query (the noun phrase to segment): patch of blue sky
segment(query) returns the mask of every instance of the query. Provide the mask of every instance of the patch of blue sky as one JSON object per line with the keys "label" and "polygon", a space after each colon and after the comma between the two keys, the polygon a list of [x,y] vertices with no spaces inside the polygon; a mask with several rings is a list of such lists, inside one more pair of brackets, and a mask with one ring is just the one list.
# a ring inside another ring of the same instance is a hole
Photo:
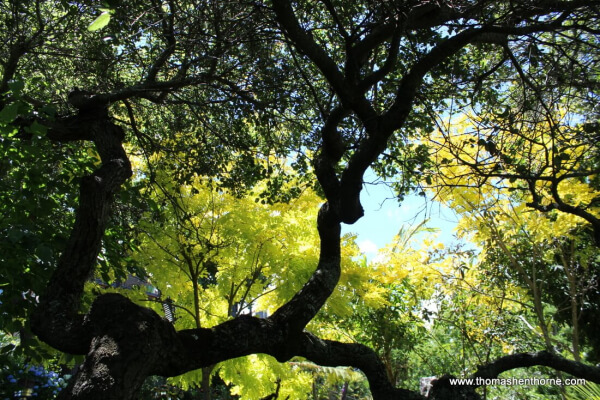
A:
{"label": "patch of blue sky", "polygon": [[373,172],[369,170],[364,178],[366,182],[361,193],[361,200],[365,214],[359,221],[352,225],[342,225],[342,234],[351,233],[357,235],[356,242],[363,254],[371,260],[376,256],[378,251],[390,243],[402,228],[415,227],[425,221],[425,227],[430,228],[430,232],[424,231],[418,234],[417,239],[426,235],[431,234],[431,230],[435,231],[436,239],[447,246],[458,241],[454,234],[459,219],[453,211],[439,202],[416,194],[407,195],[400,204],[390,186],[380,180],[378,181]]}

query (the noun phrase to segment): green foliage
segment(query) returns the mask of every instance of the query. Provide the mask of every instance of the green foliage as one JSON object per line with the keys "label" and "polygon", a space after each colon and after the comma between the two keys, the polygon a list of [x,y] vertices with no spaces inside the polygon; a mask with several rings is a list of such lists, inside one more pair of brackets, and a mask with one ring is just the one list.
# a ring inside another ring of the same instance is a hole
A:
{"label": "green foliage", "polygon": [[111,15],[113,12],[112,10],[103,8],[100,8],[101,14],[88,26],[88,30],[93,32],[101,29],[105,27],[110,21]]}
{"label": "green foliage", "polygon": [[[139,248],[133,256],[153,284],[161,290],[162,299],[170,298],[176,308],[176,328],[209,327],[241,314],[261,312],[269,313],[290,298],[308,277],[316,262],[315,246],[318,240],[313,222],[320,199],[310,191],[306,191],[298,198],[287,203],[268,205],[255,201],[255,195],[239,198],[214,187],[209,181],[198,178],[192,184],[172,187],[170,192],[157,190],[159,186],[149,187],[146,193],[150,207],[137,226],[140,233]],[[221,364],[214,369],[227,384],[231,384],[234,393],[243,394],[244,398],[258,398],[273,392],[275,383],[279,379],[282,391],[292,393],[298,388],[309,385],[308,380],[292,372],[290,366],[277,364],[272,358],[261,358],[260,362],[248,358]],[[174,384],[187,386],[202,383],[202,371],[195,371],[170,380]],[[169,184],[166,176],[157,174],[156,181]],[[240,363],[249,363],[246,367],[239,367]]]}
{"label": "green foliage", "polygon": [[0,331],[0,382],[2,382],[0,389],[0,396],[3,398],[26,397],[37,397],[45,399],[54,399],[62,389],[66,386],[66,382],[70,376],[63,374],[58,364],[56,359],[48,357],[43,364],[33,364],[26,361],[27,359],[14,350],[19,343],[18,335],[12,336],[6,334]]}
{"label": "green foliage", "polygon": [[[93,169],[98,162],[97,155],[90,145],[52,143],[46,136],[47,128],[37,121],[24,126],[17,119],[34,112],[28,104],[16,99],[3,109],[14,108],[16,113],[0,123],[0,231],[0,285],[2,302],[0,306],[0,325],[6,334],[21,333],[21,345],[17,349],[18,354],[23,352],[37,362],[48,356],[48,348],[40,345],[30,332],[27,320],[56,265],[61,250],[65,246],[73,220],[72,210],[77,206],[77,183],[80,177]],[[103,254],[99,261],[101,274],[124,276],[127,270],[134,271],[134,266],[127,263],[125,242],[128,238],[121,224],[110,228],[104,243]],[[32,82],[11,83],[12,94],[16,96]],[[46,108],[45,118],[50,118],[53,109]]]}
{"label": "green foliage", "polygon": [[[75,204],[75,196],[72,192],[71,182],[88,160],[86,153],[72,147],[58,146],[52,144],[43,137],[44,131],[39,124],[20,131],[18,126],[10,123],[16,117],[11,117],[9,123],[0,123],[0,211],[2,215],[0,222],[0,284],[3,290],[0,316],[2,328],[7,332],[11,333],[26,329],[25,323],[28,312],[35,303],[37,295],[42,291],[57,258],[56,250],[64,246],[69,226],[72,221],[67,210]],[[51,179],[46,178],[47,171],[54,173]],[[26,135],[28,139],[24,140],[19,135]],[[23,108],[22,104],[15,102],[18,107]],[[34,167],[25,167],[32,163]]]}
{"label": "green foliage", "polygon": [[600,385],[592,383],[588,383],[580,386],[572,386],[568,387],[567,392],[570,394],[566,397],[570,400],[596,400],[600,399]]}

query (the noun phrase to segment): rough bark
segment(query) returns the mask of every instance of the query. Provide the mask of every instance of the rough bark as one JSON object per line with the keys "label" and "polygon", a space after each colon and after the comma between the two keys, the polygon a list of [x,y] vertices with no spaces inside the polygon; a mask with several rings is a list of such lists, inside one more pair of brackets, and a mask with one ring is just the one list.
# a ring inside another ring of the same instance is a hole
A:
{"label": "rough bark", "polygon": [[75,378],[71,380],[68,388],[61,393],[60,399],[72,399],[109,400],[132,399],[146,378],[151,375],[156,365],[168,360],[171,356],[168,341],[175,339],[176,333],[171,325],[151,310],[136,305],[118,294],[105,294],[96,300],[86,318],[86,327],[92,338],[85,362],[80,366]]}
{"label": "rough bark", "polygon": [[81,179],[79,207],[76,213],[76,219],[66,248],[59,259],[57,268],[40,300],[40,305],[32,317],[32,329],[40,338],[59,350],[76,354],[85,354],[92,339],[89,329],[85,328],[86,321],[78,312],[85,282],[92,276],[108,218],[113,193],[131,176],[131,166],[121,145],[123,138],[123,130],[111,121],[105,108],[101,107],[93,110],[80,111],[76,117],[65,119],[62,126],[58,122],[48,135],[53,140],[93,140],[102,160],[102,166],[92,174]]}

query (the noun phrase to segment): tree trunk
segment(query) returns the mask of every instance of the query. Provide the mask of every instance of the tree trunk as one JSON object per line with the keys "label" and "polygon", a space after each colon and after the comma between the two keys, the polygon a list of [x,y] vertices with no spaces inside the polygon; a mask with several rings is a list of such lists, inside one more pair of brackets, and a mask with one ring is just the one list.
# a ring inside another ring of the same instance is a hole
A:
{"label": "tree trunk", "polygon": [[211,400],[212,395],[211,390],[211,380],[210,382],[211,373],[214,368],[214,366],[208,366],[210,367],[206,367],[202,368],[202,380],[201,384],[202,396],[203,400]]}
{"label": "tree trunk", "polygon": [[104,294],[95,301],[89,314],[89,327],[93,333],[90,349],[84,362],[65,390],[61,392],[59,399],[80,400],[133,400],[137,391],[147,377],[153,374],[157,364],[169,359],[168,348],[165,343],[176,338],[176,333],[170,324],[152,311],[136,305],[119,294]]}
{"label": "tree trunk", "polygon": [[349,383],[346,381],[343,386],[341,395],[340,400],[346,400],[347,398],[347,394],[349,386]]}

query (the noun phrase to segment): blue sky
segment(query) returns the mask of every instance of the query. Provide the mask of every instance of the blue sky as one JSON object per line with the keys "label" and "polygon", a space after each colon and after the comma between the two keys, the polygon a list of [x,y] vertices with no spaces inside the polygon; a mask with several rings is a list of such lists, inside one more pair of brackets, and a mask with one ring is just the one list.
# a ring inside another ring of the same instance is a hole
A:
{"label": "blue sky", "polygon": [[[361,200],[365,214],[359,221],[352,225],[342,225],[342,233],[352,232],[357,235],[357,243],[365,255],[370,259],[374,258],[378,249],[382,248],[387,244],[391,242],[402,226],[415,226],[421,223],[424,219],[428,219],[426,226],[439,229],[438,239],[446,244],[455,241],[454,234],[457,218],[451,210],[443,206],[438,202],[415,195],[406,196],[400,205],[390,187],[380,182],[379,184],[366,184],[361,194]],[[371,176],[367,176],[365,181],[376,180]]]}

